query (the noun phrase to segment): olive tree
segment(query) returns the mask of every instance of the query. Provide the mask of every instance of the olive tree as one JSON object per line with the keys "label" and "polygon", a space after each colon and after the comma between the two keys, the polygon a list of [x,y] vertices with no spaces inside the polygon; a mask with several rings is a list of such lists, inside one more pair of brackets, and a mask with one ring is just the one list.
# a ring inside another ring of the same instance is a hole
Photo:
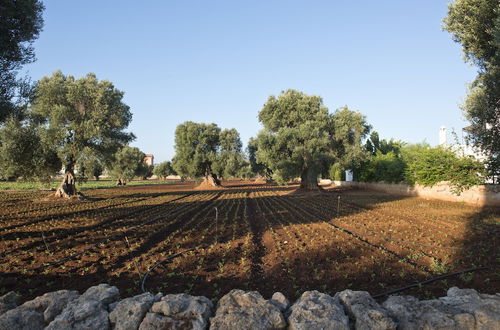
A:
{"label": "olive tree", "polygon": [[250,169],[252,175],[258,177],[263,177],[267,180],[272,180],[272,170],[264,164],[257,161],[258,139],[251,137],[248,142],[247,147],[248,160]]}
{"label": "olive tree", "polygon": [[170,161],[166,161],[158,164],[153,168],[153,174],[157,176],[160,179],[164,180],[170,175],[175,175],[177,174],[173,168],[171,163]]}
{"label": "olive tree", "polygon": [[9,115],[15,113],[18,108],[17,100],[26,98],[26,87],[29,87],[26,79],[19,78],[19,72],[22,66],[35,61],[33,42],[38,36],[43,26],[43,21],[42,14],[44,7],[41,1],[37,0],[2,0],[0,3],[0,111],[0,122],[5,121]]}
{"label": "olive tree", "polygon": [[229,129],[221,130],[215,123],[207,124],[188,121],[177,126],[175,133],[175,149],[176,153],[172,161],[175,171],[183,177],[202,178],[206,184],[214,186],[219,186],[221,177],[230,177],[238,175],[242,166],[245,166],[244,159],[241,153],[242,145],[239,134],[235,129]]}
{"label": "olive tree", "polygon": [[458,0],[450,3],[448,13],[444,20],[444,29],[451,33],[453,40],[461,44],[466,61],[472,63],[478,67],[478,75],[469,88],[468,94],[462,106],[465,116],[471,124],[467,129],[469,140],[489,157],[489,165],[490,175],[500,175],[500,33],[500,2],[496,0]]}
{"label": "olive tree", "polygon": [[272,170],[274,179],[279,183],[284,183],[296,177],[301,177],[301,188],[308,189],[318,189],[317,179],[320,173],[325,172],[331,163],[336,160],[348,163],[356,161],[356,159],[364,156],[361,140],[369,131],[369,127],[365,122],[364,116],[345,107],[339,110],[334,114],[330,114],[328,110],[323,104],[321,97],[307,94],[294,90],[286,90],[277,97],[271,95],[259,113],[259,119],[265,128],[258,134],[257,162],[264,164]]}
{"label": "olive tree", "polygon": [[240,175],[241,169],[242,167],[246,166],[245,160],[242,151],[242,144],[238,130],[234,129],[225,129],[220,132],[219,137],[219,147],[213,163],[213,169],[219,178],[223,178],[236,177]]}
{"label": "olive tree", "polygon": [[35,85],[35,97],[32,103],[32,114],[44,129],[43,140],[49,145],[54,146],[65,170],[65,174],[62,182],[55,195],[61,197],[70,197],[76,195],[74,176],[75,166],[80,155],[86,149],[104,157],[112,155],[123,145],[134,139],[134,135],[125,131],[131,121],[132,115],[128,106],[122,102],[124,93],[116,89],[112,83],[106,80],[100,80],[91,72],[84,77],[76,80],[72,75],[65,75],[58,70],[52,76],[43,78]]}
{"label": "olive tree", "polygon": [[220,181],[217,176],[212,167],[214,161],[215,161],[219,146],[219,142],[220,128],[214,123],[209,124],[187,121],[177,126],[175,133],[175,155],[172,161],[174,168],[179,175],[186,177],[198,178],[203,177],[204,181],[211,185],[220,185]]}
{"label": "olive tree", "polygon": [[144,166],[148,166],[144,162],[145,154],[137,148],[129,146],[124,146],[115,154],[110,173],[113,177],[117,179],[117,185],[125,185],[137,176],[141,176]]}
{"label": "olive tree", "polygon": [[0,178],[7,179],[16,179],[20,177],[26,180],[34,180],[46,183],[50,182],[52,177],[57,174],[61,167],[61,162],[52,146],[44,143],[40,137],[38,128],[32,126],[30,122],[26,121],[20,121],[13,117],[9,117],[0,129]]}
{"label": "olive tree", "polygon": [[98,158],[92,151],[88,149],[84,149],[84,150],[80,156],[77,161],[76,168],[78,172],[77,175],[77,180],[83,182],[87,181],[89,177],[93,177],[97,181],[99,180],[99,176],[103,173],[104,169],[103,160]]}

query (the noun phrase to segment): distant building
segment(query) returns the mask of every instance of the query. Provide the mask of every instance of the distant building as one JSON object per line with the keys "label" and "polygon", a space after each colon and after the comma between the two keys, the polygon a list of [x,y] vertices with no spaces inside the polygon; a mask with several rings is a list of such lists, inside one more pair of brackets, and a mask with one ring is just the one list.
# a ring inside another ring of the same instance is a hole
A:
{"label": "distant building", "polygon": [[145,158],[144,159],[144,163],[150,166],[153,166],[154,164],[154,155],[152,154],[146,154]]}

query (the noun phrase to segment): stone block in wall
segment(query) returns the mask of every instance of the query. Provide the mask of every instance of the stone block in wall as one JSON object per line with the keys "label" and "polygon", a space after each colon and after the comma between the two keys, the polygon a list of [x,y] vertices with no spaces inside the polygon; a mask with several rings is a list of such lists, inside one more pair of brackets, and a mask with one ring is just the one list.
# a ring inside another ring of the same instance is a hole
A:
{"label": "stone block in wall", "polygon": [[118,330],[137,330],[145,316],[155,301],[155,296],[149,292],[136,296],[124,299],[114,304],[110,313],[109,318],[113,329]]}
{"label": "stone block in wall", "polygon": [[420,301],[416,298],[411,296],[394,296],[387,299],[382,305],[396,321],[397,320],[399,329],[499,329],[500,319],[500,296],[496,295],[483,295],[479,294],[474,290],[461,290],[457,288],[452,288],[448,290],[447,296],[437,299]]}
{"label": "stone block in wall", "polygon": [[0,315],[1,315],[9,310],[13,309],[17,307],[20,296],[16,293],[13,291],[11,291],[6,294],[0,297]]}
{"label": "stone block in wall", "polygon": [[199,330],[206,329],[208,325],[208,319],[212,314],[213,304],[208,298],[201,296],[193,296],[185,294],[170,294],[162,297],[160,301],[154,303],[151,308],[144,318],[139,327],[140,330],[169,329],[190,329]]}
{"label": "stone block in wall", "polygon": [[287,326],[286,321],[279,307],[273,303],[263,298],[260,293],[254,291],[246,292],[242,290],[234,289],[220,299],[217,306],[216,316],[210,319],[211,324],[210,329],[269,329],[283,329]]}
{"label": "stone block in wall", "polygon": [[99,285],[91,287],[77,299],[70,302],[58,316],[47,326],[46,330],[81,329],[110,329],[110,323],[109,319],[108,306],[119,298],[119,291],[116,287],[105,284],[99,284]]}
{"label": "stone block in wall", "polygon": [[291,306],[288,312],[289,330],[330,329],[342,329],[349,330],[349,319],[344,310],[338,298],[337,299],[326,294],[314,290],[304,292],[300,298]]}
{"label": "stone block in wall", "polygon": [[386,329],[395,330],[397,326],[395,322],[390,317],[387,311],[383,308],[372,298],[368,292],[364,291],[359,291],[345,290],[338,293],[333,297],[340,300],[340,301],[345,308],[356,329],[361,330],[377,329],[382,330]]}

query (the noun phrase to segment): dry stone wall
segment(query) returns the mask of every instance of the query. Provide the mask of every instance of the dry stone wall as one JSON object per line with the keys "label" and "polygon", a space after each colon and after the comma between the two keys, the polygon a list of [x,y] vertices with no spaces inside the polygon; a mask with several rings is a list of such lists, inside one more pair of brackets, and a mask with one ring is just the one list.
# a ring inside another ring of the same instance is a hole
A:
{"label": "dry stone wall", "polygon": [[142,330],[165,329],[334,329],[500,329],[500,294],[491,295],[481,294],[471,289],[461,289],[454,287],[448,290],[447,296],[431,300],[419,300],[411,296],[392,296],[380,305],[365,291],[344,290],[332,296],[316,291],[307,291],[292,305],[282,293],[274,293],[271,299],[265,300],[259,292],[251,291],[233,290],[221,298],[215,306],[207,297],[171,293],[167,295],[146,293],[120,300],[118,288],[105,284],[101,284],[90,288],[81,295],[77,291],[62,290],[48,293],[17,306],[19,297],[12,291],[0,298],[0,330],[82,329],[138,329]]}
{"label": "dry stone wall", "polygon": [[374,190],[396,195],[409,196],[416,196],[424,198],[455,202],[461,202],[478,206],[500,206],[500,185],[492,185],[474,186],[464,191],[460,195],[454,194],[448,183],[444,182],[439,183],[431,187],[428,187],[416,184],[415,186],[399,183],[367,182],[325,181],[322,183],[327,184],[331,183],[333,186]]}

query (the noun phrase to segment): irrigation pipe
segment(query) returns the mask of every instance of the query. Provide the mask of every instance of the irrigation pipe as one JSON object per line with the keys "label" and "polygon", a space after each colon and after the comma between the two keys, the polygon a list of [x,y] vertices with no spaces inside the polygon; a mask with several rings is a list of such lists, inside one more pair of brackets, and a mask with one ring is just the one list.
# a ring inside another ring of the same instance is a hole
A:
{"label": "irrigation pipe", "polygon": [[441,280],[451,277],[467,273],[475,272],[484,270],[489,269],[494,269],[491,267],[478,267],[480,268],[475,268],[469,269],[462,271],[451,273],[439,276],[423,281],[419,282],[400,288],[388,291],[372,296],[374,298],[378,298],[389,295],[401,292],[410,289]]}
{"label": "irrigation pipe", "polygon": [[195,247],[187,250],[185,250],[170,256],[162,260],[157,262],[152,266],[150,267],[143,277],[141,284],[141,289],[143,293],[146,293],[145,284],[151,272],[157,267],[176,258],[181,256],[186,253],[199,249],[205,248],[208,247],[204,245],[204,246]]}

